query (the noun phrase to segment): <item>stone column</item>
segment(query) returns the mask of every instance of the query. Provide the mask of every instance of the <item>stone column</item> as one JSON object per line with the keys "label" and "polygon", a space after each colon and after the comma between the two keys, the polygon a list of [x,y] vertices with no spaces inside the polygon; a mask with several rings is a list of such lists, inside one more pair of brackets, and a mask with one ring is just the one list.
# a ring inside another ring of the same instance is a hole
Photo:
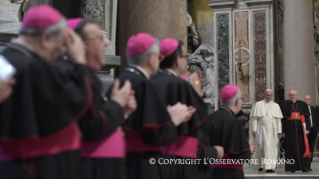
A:
{"label": "stone column", "polygon": [[288,99],[288,94],[290,89],[295,89],[298,91],[299,99],[302,100],[305,95],[310,95],[313,99],[313,106],[315,103],[315,68],[314,49],[313,44],[314,40],[313,21],[313,0],[284,0],[284,68],[284,77],[285,99]]}
{"label": "stone column", "polygon": [[127,41],[131,35],[141,32],[145,32],[149,33],[154,36],[160,40],[164,38],[170,37],[182,40],[186,45],[187,41],[187,0],[145,0],[141,1],[125,0],[119,0],[119,19],[118,17],[119,28],[118,32],[119,32],[118,50],[120,57],[121,55],[122,62],[120,70],[121,72],[127,65],[125,51]]}

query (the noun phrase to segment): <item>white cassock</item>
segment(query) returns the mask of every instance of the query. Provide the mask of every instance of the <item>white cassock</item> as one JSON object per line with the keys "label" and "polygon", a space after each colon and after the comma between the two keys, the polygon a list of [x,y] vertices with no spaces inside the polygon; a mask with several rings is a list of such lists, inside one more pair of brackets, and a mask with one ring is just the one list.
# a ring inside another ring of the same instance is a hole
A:
{"label": "white cassock", "polygon": [[[274,170],[276,166],[277,157],[278,151],[278,133],[282,133],[282,129],[281,120],[283,117],[280,108],[278,104],[272,101],[268,103],[264,100],[258,102],[254,105],[250,116],[252,120],[251,122],[252,126],[252,131],[256,131],[257,133],[261,134],[261,144],[257,144],[257,149],[253,156],[258,162],[257,164],[253,164],[253,168],[256,170],[262,168],[265,170]],[[267,161],[268,158],[275,162],[261,162],[263,157]]]}

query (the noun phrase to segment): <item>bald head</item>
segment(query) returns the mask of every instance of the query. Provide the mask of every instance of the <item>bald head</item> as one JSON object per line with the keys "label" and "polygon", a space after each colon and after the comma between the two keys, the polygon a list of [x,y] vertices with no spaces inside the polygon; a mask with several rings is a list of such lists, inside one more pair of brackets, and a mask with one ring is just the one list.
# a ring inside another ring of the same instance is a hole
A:
{"label": "bald head", "polygon": [[304,98],[304,102],[309,106],[310,106],[312,101],[311,100],[311,96],[310,95],[306,95]]}
{"label": "bald head", "polygon": [[295,89],[291,89],[289,92],[288,96],[291,102],[295,103],[296,102],[298,98],[298,94],[296,90]]}

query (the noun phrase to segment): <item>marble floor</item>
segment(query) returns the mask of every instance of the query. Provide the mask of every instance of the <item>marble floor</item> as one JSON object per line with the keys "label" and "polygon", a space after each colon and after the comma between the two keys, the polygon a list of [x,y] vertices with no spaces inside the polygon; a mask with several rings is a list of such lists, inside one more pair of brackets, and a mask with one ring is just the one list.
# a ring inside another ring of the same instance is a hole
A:
{"label": "marble floor", "polygon": [[314,160],[311,166],[311,167],[313,171],[307,172],[296,171],[295,173],[287,172],[284,171],[284,166],[277,166],[275,173],[267,173],[264,171],[261,172],[253,170],[252,165],[244,165],[244,168],[245,178],[254,179],[268,178],[275,179],[279,179],[283,178],[285,179],[289,178],[298,179],[313,178],[317,178],[319,179],[319,159],[318,155],[319,153],[317,150],[314,155]]}

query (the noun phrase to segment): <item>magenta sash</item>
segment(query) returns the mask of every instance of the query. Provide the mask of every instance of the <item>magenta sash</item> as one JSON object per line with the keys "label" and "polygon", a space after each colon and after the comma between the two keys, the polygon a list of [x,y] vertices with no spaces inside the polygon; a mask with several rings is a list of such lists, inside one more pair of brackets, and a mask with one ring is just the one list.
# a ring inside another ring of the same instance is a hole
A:
{"label": "magenta sash", "polygon": [[125,145],[124,140],[121,129],[119,126],[112,134],[107,137],[93,142],[89,142],[82,140],[81,156],[83,157],[98,158],[124,158],[125,156]]}
{"label": "magenta sash", "polygon": [[64,152],[69,151],[75,150],[80,148],[80,137],[78,128],[76,122],[73,122],[63,129],[53,134],[46,137],[40,138],[31,139],[31,138],[26,139],[10,140],[6,140],[4,139],[0,140],[0,161],[13,160],[33,158],[44,156],[52,155]]}
{"label": "magenta sash", "polygon": [[162,147],[162,151],[164,154],[168,154],[173,155],[187,157],[193,158],[197,158],[197,152],[199,143],[197,138],[185,136],[179,136],[179,137],[178,141],[172,144]]}
{"label": "magenta sash", "polygon": [[126,132],[125,140],[126,142],[126,151],[129,152],[140,152],[157,151],[161,151],[161,148],[159,147],[155,147],[145,144],[142,139],[139,133],[130,132]]}

